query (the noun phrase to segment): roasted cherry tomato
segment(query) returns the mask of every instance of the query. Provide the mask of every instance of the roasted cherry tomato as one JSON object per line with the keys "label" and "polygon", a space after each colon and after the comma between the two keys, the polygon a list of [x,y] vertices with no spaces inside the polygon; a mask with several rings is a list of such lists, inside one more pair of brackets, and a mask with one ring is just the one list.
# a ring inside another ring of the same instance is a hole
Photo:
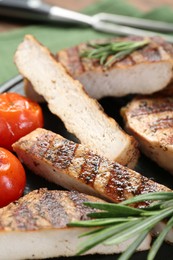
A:
{"label": "roasted cherry tomato", "polygon": [[41,107],[35,102],[34,102],[27,98],[16,93],[2,93],[4,94],[0,94],[0,147],[3,147],[7,149],[12,150],[12,149],[11,145],[21,137],[27,134],[35,129],[39,127],[43,127],[43,116]]}
{"label": "roasted cherry tomato", "polygon": [[0,207],[6,206],[8,204],[13,201],[17,200],[22,194],[24,190],[26,182],[26,178],[25,171],[21,163],[15,155],[14,155],[9,151],[3,148],[0,148]]}

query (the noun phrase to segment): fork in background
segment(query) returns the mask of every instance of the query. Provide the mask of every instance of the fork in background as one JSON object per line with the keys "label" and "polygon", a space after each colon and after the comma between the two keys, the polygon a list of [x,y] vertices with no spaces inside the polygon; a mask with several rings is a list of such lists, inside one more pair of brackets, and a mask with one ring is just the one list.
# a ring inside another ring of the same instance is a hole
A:
{"label": "fork in background", "polygon": [[122,35],[150,36],[161,36],[167,41],[173,43],[173,36],[162,34],[157,32],[173,32],[173,24],[164,22],[143,19],[105,13],[99,13],[95,15],[91,16],[69,10],[55,6],[49,5],[44,3],[40,0],[0,0],[0,15],[4,16],[41,21],[42,22],[51,22],[56,23],[60,22],[67,23],[75,25],[88,26],[93,27],[95,30]]}

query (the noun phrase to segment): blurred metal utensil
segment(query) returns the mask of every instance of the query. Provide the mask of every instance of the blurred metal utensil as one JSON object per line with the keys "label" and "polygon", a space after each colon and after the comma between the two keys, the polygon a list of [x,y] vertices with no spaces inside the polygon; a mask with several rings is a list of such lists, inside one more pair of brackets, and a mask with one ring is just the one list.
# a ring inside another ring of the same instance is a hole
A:
{"label": "blurred metal utensil", "polygon": [[[151,30],[162,32],[173,32],[173,24],[162,22],[123,16],[104,13],[99,13],[95,15],[91,16],[69,10],[55,6],[50,5],[46,4],[39,0],[0,0],[0,15],[11,17],[15,17],[19,18],[28,19],[47,22],[64,22],[72,24],[84,25],[93,27],[95,30],[122,35],[150,36],[155,36],[159,35],[165,38],[169,42],[173,43],[173,36],[166,35],[150,31]],[[148,29],[146,30],[136,29],[138,28]]]}

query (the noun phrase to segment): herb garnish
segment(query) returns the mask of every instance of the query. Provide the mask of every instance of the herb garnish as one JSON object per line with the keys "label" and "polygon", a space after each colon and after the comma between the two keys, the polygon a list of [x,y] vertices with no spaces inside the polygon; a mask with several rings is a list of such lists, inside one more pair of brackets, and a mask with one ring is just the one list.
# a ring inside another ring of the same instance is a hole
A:
{"label": "herb garnish", "polygon": [[88,49],[81,53],[81,57],[85,57],[99,60],[101,65],[104,65],[105,67],[109,67],[118,60],[120,60],[124,58],[134,51],[145,46],[150,43],[149,39],[146,39],[142,41],[121,41],[105,43],[89,43],[88,46],[92,48]]}
{"label": "herb garnish", "polygon": [[[123,252],[119,258],[119,260],[126,260],[130,258],[147,235],[154,227],[158,223],[166,218],[169,221],[165,222],[166,226],[156,239],[152,245],[148,255],[148,260],[153,260],[155,257],[166,236],[169,231],[173,226],[173,192],[156,192],[136,196],[119,204],[111,203],[99,203],[85,202],[84,204],[92,208],[102,210],[100,211],[88,214],[89,218],[90,217],[94,219],[89,220],[73,222],[69,223],[68,226],[74,227],[93,227],[97,228],[89,232],[84,233],[80,237],[88,236],[89,238],[80,244],[80,248],[81,248],[77,254],[78,255],[82,254],[97,245],[104,242],[105,246],[106,245],[118,244],[131,238],[135,238],[125,252]],[[141,202],[146,201],[152,202],[148,207],[140,209],[131,207],[126,205]]]}

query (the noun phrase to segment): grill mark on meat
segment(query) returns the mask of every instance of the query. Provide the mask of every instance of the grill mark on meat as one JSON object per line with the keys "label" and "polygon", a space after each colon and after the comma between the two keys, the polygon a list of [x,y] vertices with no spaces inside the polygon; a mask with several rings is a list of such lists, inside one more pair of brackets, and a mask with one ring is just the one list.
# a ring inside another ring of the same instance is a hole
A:
{"label": "grill mark on meat", "polygon": [[57,137],[55,135],[54,138],[50,144],[49,147],[46,152],[45,157],[48,160],[50,160],[54,167],[65,169],[69,167],[74,156],[75,151],[77,148],[78,144],[76,144],[73,142],[66,140],[62,140],[61,142],[55,138]]}
{"label": "grill mark on meat", "polygon": [[153,122],[150,122],[149,127],[152,132],[157,132],[155,131],[168,128],[172,128],[173,126],[173,118],[167,116],[166,118],[163,118],[155,120],[155,122],[153,119]]}
{"label": "grill mark on meat", "polygon": [[75,75],[76,73],[76,72],[80,74],[84,72],[84,68],[80,58],[80,51],[78,46],[77,46],[67,49],[67,57],[68,63],[67,63],[69,67],[69,71],[71,72],[71,75]]}
{"label": "grill mark on meat", "polygon": [[[76,144],[68,146],[73,143],[54,133],[54,141],[50,144],[49,149],[49,154],[51,154],[51,150],[57,150],[52,152],[53,156],[47,156],[46,153],[44,157],[40,157],[40,154],[35,152],[32,147],[33,141],[36,146],[35,137],[39,135],[39,132],[43,132],[45,131],[49,133],[50,131],[42,129],[36,129],[34,133],[29,134],[35,138],[33,140],[32,137],[23,137],[22,140],[28,140],[28,149],[30,156],[31,160],[42,161],[52,169],[53,168],[55,173],[55,177],[51,177],[48,172],[43,174],[45,178],[51,179],[56,182],[54,179],[59,173],[64,174],[64,181],[66,178],[66,176],[70,176],[74,179],[74,183],[78,181],[78,185],[76,189],[81,190],[81,182],[91,187],[102,197],[104,196],[107,200],[118,202],[123,201],[123,200],[136,195],[141,192],[147,191],[148,192],[152,192],[162,190],[168,190],[167,188],[161,185],[153,182],[146,178],[142,187],[140,181],[140,174],[137,173],[117,163],[114,163],[106,159],[95,154],[88,149],[84,146],[78,144],[78,149],[76,149]],[[28,160],[27,160],[21,155],[25,155],[25,146],[22,147],[23,143],[19,141],[15,144],[14,149],[23,161],[29,167],[34,171],[35,170],[37,174],[42,175],[42,173],[35,167],[34,169],[32,163],[27,164]],[[64,168],[64,163],[60,161],[62,158],[60,151],[64,152],[65,150],[65,158],[66,162]],[[68,182],[64,184],[60,182],[57,183],[69,189]],[[72,186],[74,190],[76,184]],[[58,153],[57,151],[60,146],[60,150]],[[31,147],[31,152],[29,151],[29,147]],[[56,164],[56,161],[61,162]],[[62,150],[62,144],[64,145]],[[56,141],[56,146],[54,145]],[[45,135],[41,135],[42,137]]]}
{"label": "grill mark on meat", "polygon": [[149,187],[146,183],[147,179],[143,176],[140,176],[140,184],[138,188],[137,189],[136,195],[137,193],[137,195],[145,193],[149,190],[151,189],[152,191],[151,187]]}
{"label": "grill mark on meat", "polygon": [[130,113],[131,117],[136,117],[144,115],[148,115],[156,113],[166,112],[173,111],[173,99],[168,98],[170,99],[157,100],[157,99],[152,103],[150,105],[148,101],[147,103],[147,100],[140,101],[139,107],[133,109]]}
{"label": "grill mark on meat", "polygon": [[49,190],[45,189],[35,190],[24,196],[20,198],[17,202],[11,203],[2,209],[0,209],[1,222],[0,223],[0,231],[13,231],[17,230],[24,231],[31,231],[56,228],[62,228],[67,227],[67,224],[72,221],[76,221],[82,219],[89,219],[88,213],[95,212],[97,211],[88,207],[82,203],[86,201],[100,202],[104,202],[97,198],[73,191]]}
{"label": "grill mark on meat", "polygon": [[151,42],[148,46],[144,47],[133,52],[127,56],[121,59],[116,61],[112,66],[126,65],[132,66],[145,61],[150,62],[155,62],[160,61],[163,55],[161,55],[160,47],[155,43],[157,42]]}
{"label": "grill mark on meat", "polygon": [[[145,47],[142,48],[135,51],[129,55],[119,60],[115,61],[110,68],[116,67],[131,66],[136,65],[142,62],[156,62],[168,58],[168,55],[173,55],[173,49],[171,44],[165,42],[158,37],[151,37],[152,41]],[[97,59],[81,58],[80,53],[85,50],[90,48],[89,44],[82,43],[77,46],[73,47],[60,51],[57,55],[58,60],[65,66],[72,77],[76,77],[87,71],[98,68],[96,70],[104,71],[105,69],[103,65],[101,65]],[[127,37],[123,38],[117,38],[111,39],[112,42],[123,41],[140,41],[145,39],[142,37]],[[107,40],[98,40],[94,43],[107,42]],[[110,70],[107,67],[106,70]]]}
{"label": "grill mark on meat", "polygon": [[18,206],[13,214],[14,220],[16,225],[18,229],[23,230],[35,230],[37,229],[37,225],[35,217],[31,210],[29,208],[27,202],[20,205],[19,203]]}
{"label": "grill mark on meat", "polygon": [[39,154],[40,157],[43,157],[46,153],[49,148],[50,144],[52,141],[54,137],[54,135],[50,133],[49,134],[45,134],[43,133],[39,138],[38,137],[34,146],[34,144],[33,142],[33,147],[30,149],[33,150],[34,153]]}
{"label": "grill mark on meat", "polygon": [[[101,73],[104,69],[104,67],[100,65],[100,64],[99,60],[95,59],[91,59],[86,57],[80,57],[80,61],[83,67],[83,72],[84,73],[93,69],[96,69],[101,71]],[[88,49],[87,45],[85,44],[84,43],[81,47],[79,44],[78,48],[80,53],[81,53],[87,49]],[[76,77],[81,74],[83,74],[81,73],[76,73]]]}
{"label": "grill mark on meat", "polygon": [[62,201],[61,195],[63,194],[59,193],[57,197],[56,194],[52,192],[47,192],[45,193],[41,193],[39,199],[40,200],[34,201],[34,205],[30,209],[30,204],[32,205],[33,201],[29,202],[28,201],[22,204],[19,203],[17,208],[14,213],[14,217],[16,224],[17,228],[21,230],[36,230],[40,228],[41,222],[45,227],[50,225],[56,228],[57,227],[65,227],[69,220],[64,208],[61,204],[61,199]]}
{"label": "grill mark on meat", "polygon": [[[129,56],[116,62],[116,66],[118,67],[122,67],[123,68],[125,66],[133,66],[131,65],[135,63],[133,62],[131,57],[129,54]],[[115,64],[114,65],[115,67]]]}
{"label": "grill mark on meat", "polygon": [[154,43],[154,47],[153,45],[152,47],[153,44],[151,44],[148,46],[144,48],[143,48],[140,50],[139,51],[143,57],[143,60],[150,61],[150,62],[154,62],[159,61],[162,57],[161,58],[161,53],[159,49],[159,46]]}
{"label": "grill mark on meat", "polygon": [[113,66],[122,67],[127,66],[131,66],[136,64],[135,57],[132,56],[134,55],[128,55],[127,57],[120,59],[118,59],[113,65],[112,63],[112,68]]}
{"label": "grill mark on meat", "polygon": [[50,224],[54,227],[65,227],[69,220],[68,216],[64,208],[61,204],[61,201],[63,198],[61,193],[58,194],[58,198],[55,193],[48,192],[44,194],[43,195],[40,199],[38,205],[39,205],[40,215],[44,218],[49,220]]}
{"label": "grill mark on meat", "polygon": [[[150,186],[146,177],[141,175],[140,178],[140,184],[137,189],[135,193],[135,196],[146,193],[153,192],[155,191],[156,187],[153,181],[153,185],[150,184]],[[135,203],[135,207],[140,207],[140,208],[148,206],[151,203],[148,201],[143,201],[145,202]]]}
{"label": "grill mark on meat", "polygon": [[120,202],[126,199],[126,192],[127,190],[129,194],[131,191],[131,185],[130,178],[129,174],[127,170],[122,168],[121,166],[115,163],[112,165],[108,182],[105,188],[105,190],[106,194],[113,198],[116,202]]}
{"label": "grill mark on meat", "polygon": [[171,95],[161,97],[163,96],[159,92],[156,94],[151,96],[139,97],[132,100],[126,107],[122,108],[121,113],[124,119],[126,126],[127,131],[128,131],[135,136],[139,142],[142,152],[148,157],[154,161],[160,166],[171,173],[173,173],[172,160],[173,130],[173,99]]}
{"label": "grill mark on meat", "polygon": [[[98,210],[94,209],[93,209],[84,205],[83,203],[87,201],[88,201],[87,195],[81,193],[75,192],[77,191],[72,191],[70,194],[70,198],[72,201],[74,205],[74,206],[76,209],[80,214],[80,220],[86,220],[90,218],[86,216],[88,215],[87,214],[88,214],[92,212],[96,212]],[[86,215],[86,211],[87,213]]]}
{"label": "grill mark on meat", "polygon": [[96,175],[97,175],[99,171],[99,167],[101,158],[95,154],[89,151],[88,152],[85,156],[85,161],[81,167],[81,171],[78,176],[79,180],[80,180],[88,185],[92,186],[93,188]]}

